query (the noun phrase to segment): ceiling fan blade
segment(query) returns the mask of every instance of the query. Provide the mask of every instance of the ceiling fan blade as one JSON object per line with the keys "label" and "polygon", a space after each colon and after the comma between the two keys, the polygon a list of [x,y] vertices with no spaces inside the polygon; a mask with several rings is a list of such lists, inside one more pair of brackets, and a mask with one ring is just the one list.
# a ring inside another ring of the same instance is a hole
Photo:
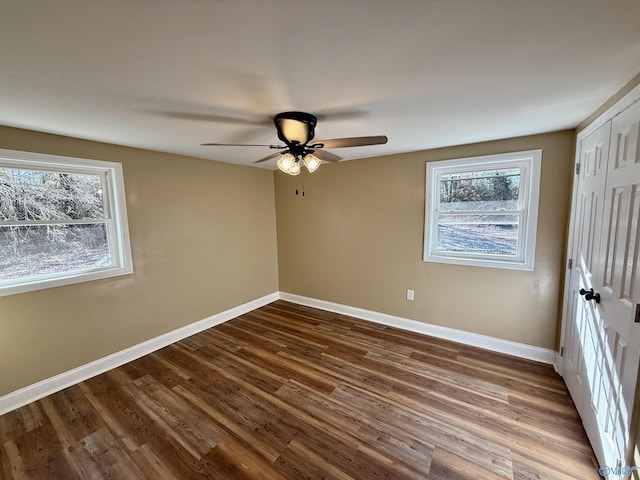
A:
{"label": "ceiling fan blade", "polygon": [[287,146],[274,145],[262,144],[249,144],[229,143],[202,143],[201,146],[230,146],[253,147],[267,147],[271,149],[283,149]]}
{"label": "ceiling fan blade", "polygon": [[336,162],[342,159],[343,158],[331,152],[319,149],[317,149],[313,151],[313,155],[314,155],[321,160],[329,162]]}
{"label": "ceiling fan blade", "polygon": [[350,109],[327,109],[320,111],[315,111],[314,114],[319,121],[338,121],[345,120],[356,119],[368,116],[368,112],[362,110],[354,109],[348,110]]}
{"label": "ceiling fan blade", "polygon": [[374,145],[386,144],[389,139],[385,136],[368,136],[366,137],[356,137],[333,139],[317,141],[314,141],[314,144],[322,144],[324,148],[339,148]]}
{"label": "ceiling fan blade", "polygon": [[220,122],[230,124],[268,126],[272,124],[272,119],[269,117],[256,116],[255,118],[246,118],[236,117],[229,115],[222,115],[205,113],[166,111],[156,111],[155,114],[169,118],[206,122]]}
{"label": "ceiling fan blade", "polygon": [[283,152],[277,152],[272,154],[271,154],[258,160],[253,162],[254,164],[257,163],[261,163],[270,160],[279,156],[283,154]]}

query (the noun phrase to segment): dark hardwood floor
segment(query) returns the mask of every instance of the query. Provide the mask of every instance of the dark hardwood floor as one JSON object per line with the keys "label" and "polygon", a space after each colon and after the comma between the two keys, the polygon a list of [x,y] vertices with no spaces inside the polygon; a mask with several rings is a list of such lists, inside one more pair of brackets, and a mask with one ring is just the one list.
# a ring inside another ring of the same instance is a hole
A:
{"label": "dark hardwood floor", "polygon": [[0,478],[5,479],[77,479],[334,479],[596,479],[598,468],[576,411],[561,379],[551,367],[277,300],[276,302],[0,417]]}

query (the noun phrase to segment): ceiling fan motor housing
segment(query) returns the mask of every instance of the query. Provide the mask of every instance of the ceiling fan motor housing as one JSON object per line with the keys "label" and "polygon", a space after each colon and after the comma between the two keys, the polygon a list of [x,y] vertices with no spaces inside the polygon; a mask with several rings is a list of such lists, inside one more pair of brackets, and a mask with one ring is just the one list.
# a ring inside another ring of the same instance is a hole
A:
{"label": "ceiling fan motor housing", "polygon": [[297,146],[304,146],[314,138],[317,119],[314,115],[303,112],[291,111],[293,112],[284,112],[277,114],[274,118],[274,123],[276,127],[278,138],[290,147]]}

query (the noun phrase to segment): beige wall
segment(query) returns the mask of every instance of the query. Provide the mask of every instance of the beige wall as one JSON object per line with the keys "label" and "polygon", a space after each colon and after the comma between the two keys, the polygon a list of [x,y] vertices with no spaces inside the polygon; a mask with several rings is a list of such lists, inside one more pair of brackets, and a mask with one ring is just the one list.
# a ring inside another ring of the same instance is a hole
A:
{"label": "beige wall", "polygon": [[273,175],[271,171],[85,141],[9,128],[0,127],[0,148],[21,150],[121,162],[123,164],[134,268],[132,275],[8,296],[0,297],[0,396],[25,386],[278,290]]}
{"label": "beige wall", "polygon": [[[574,130],[541,135],[324,165],[314,173],[291,177],[276,171],[275,182],[280,290],[287,292],[546,348],[555,348],[564,268],[564,255],[572,179]],[[534,272],[428,263],[422,262],[426,162],[431,161],[532,149],[543,149],[542,174],[535,266]],[[407,288],[415,289],[415,302],[405,300]],[[306,196],[295,195],[296,188],[304,190]]]}

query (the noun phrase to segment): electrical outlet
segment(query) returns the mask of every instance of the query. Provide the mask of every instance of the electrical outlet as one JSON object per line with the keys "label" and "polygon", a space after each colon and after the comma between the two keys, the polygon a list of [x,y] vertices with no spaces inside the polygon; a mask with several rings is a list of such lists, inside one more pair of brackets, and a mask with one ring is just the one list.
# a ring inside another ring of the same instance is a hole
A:
{"label": "electrical outlet", "polygon": [[414,290],[410,289],[407,289],[407,293],[406,296],[407,300],[413,301],[414,299]]}

